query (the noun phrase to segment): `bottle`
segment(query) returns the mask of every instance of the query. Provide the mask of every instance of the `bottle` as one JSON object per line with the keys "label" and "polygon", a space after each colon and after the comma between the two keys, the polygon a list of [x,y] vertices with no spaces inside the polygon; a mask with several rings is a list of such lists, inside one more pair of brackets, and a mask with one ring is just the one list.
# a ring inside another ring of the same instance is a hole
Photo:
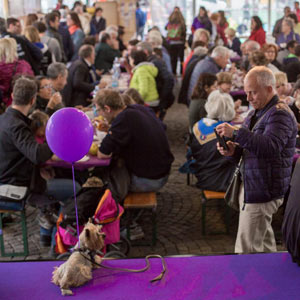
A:
{"label": "bottle", "polygon": [[99,90],[99,86],[97,84],[92,92],[92,97],[94,98]]}
{"label": "bottle", "polygon": [[112,83],[112,87],[115,88],[117,88],[119,84],[118,85],[118,81],[120,76],[120,63],[118,57],[115,57],[113,65]]}

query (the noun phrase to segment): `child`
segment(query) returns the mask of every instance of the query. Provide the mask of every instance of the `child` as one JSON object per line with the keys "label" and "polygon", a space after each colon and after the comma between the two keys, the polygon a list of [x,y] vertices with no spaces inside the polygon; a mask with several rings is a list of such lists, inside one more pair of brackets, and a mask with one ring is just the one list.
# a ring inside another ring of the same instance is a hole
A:
{"label": "child", "polygon": [[232,74],[228,72],[222,72],[217,74],[218,84],[219,89],[221,93],[230,93],[231,88],[232,84]]}
{"label": "child", "polygon": [[32,120],[31,125],[31,129],[35,136],[36,141],[40,144],[43,144],[45,141],[45,136],[46,126],[49,118],[47,114],[41,111],[37,110],[36,110],[32,112],[32,114],[28,117]]}
{"label": "child", "polygon": [[276,84],[276,88],[278,96],[281,101],[285,101],[286,103],[290,105],[291,104],[294,102],[291,98],[292,97],[288,97],[290,91],[288,83],[288,81],[286,73],[280,72],[276,72],[278,73],[275,73]]}

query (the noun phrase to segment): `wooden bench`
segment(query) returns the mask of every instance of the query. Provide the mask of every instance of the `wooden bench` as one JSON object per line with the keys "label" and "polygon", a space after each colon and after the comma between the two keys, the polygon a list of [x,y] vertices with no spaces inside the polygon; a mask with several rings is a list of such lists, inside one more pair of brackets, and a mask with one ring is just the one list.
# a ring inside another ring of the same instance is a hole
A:
{"label": "wooden bench", "polygon": [[[154,192],[150,192],[146,193],[129,193],[125,199],[124,204],[125,211],[128,211],[130,215],[130,210],[147,209],[151,209],[152,211],[152,246],[155,246],[157,237],[156,218],[156,212],[157,204],[156,193]],[[127,228],[127,235],[130,240],[130,225],[128,221]],[[129,216],[129,221],[132,219]]]}
{"label": "wooden bench", "polygon": [[[27,232],[26,219],[25,208],[21,208],[18,210],[0,210],[0,241],[1,255],[2,257],[17,256],[26,256],[29,254],[28,247]],[[4,237],[3,226],[3,222],[2,218],[4,213],[9,214],[16,216],[17,216],[17,220],[13,223],[17,223],[21,222],[22,230],[23,243],[24,251],[22,252],[14,252],[6,253],[5,250]]]}
{"label": "wooden bench", "polygon": [[205,235],[206,233],[206,213],[207,201],[212,200],[222,200],[225,206],[225,215],[226,231],[227,235],[229,232],[229,225],[230,213],[230,209],[225,203],[224,199],[225,193],[223,192],[218,192],[207,190],[202,190],[202,234]]}

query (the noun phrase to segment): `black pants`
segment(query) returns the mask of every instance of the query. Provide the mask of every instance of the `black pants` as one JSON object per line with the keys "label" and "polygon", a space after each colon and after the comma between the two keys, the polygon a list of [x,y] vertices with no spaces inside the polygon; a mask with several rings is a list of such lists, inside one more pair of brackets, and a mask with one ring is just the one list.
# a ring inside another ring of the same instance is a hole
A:
{"label": "black pants", "polygon": [[176,76],[176,72],[178,57],[180,61],[180,72],[182,75],[183,66],[182,66],[184,59],[184,49],[185,45],[183,43],[181,44],[170,44],[168,49],[170,54],[171,60],[172,70],[174,75],[175,74]]}

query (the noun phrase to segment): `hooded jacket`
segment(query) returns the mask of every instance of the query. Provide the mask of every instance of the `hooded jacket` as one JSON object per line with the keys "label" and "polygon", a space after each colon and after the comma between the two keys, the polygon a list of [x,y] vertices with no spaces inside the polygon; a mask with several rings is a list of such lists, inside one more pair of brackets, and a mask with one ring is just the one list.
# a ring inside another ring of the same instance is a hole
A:
{"label": "hooded jacket", "polygon": [[133,69],[133,74],[132,78],[130,82],[130,88],[134,88],[135,89],[140,93],[142,97],[145,102],[151,102],[155,101],[159,99],[159,95],[157,89],[155,78],[158,74],[158,70],[152,63],[148,62],[143,62],[139,64]]}

